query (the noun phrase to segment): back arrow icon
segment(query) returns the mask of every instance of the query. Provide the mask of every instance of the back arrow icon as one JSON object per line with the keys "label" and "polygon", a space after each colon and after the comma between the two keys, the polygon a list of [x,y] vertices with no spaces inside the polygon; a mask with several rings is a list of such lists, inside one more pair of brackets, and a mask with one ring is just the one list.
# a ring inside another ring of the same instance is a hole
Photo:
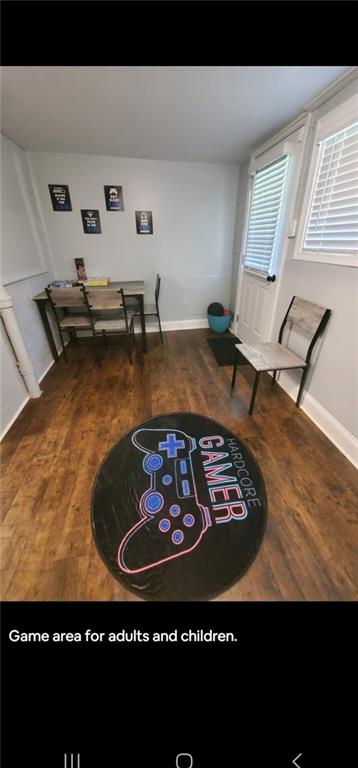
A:
{"label": "back arrow icon", "polygon": [[297,761],[302,755],[302,753],[299,753],[293,760],[292,762],[293,764],[296,768],[300,768],[299,763],[298,765]]}

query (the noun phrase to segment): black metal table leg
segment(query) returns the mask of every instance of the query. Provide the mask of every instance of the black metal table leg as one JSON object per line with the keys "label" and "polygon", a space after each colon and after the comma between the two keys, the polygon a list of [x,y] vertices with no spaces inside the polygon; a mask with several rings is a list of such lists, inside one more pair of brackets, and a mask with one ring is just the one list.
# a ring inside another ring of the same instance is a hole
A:
{"label": "black metal table leg", "polygon": [[[236,378],[237,364],[236,359],[233,367],[233,371],[231,387],[232,391],[234,389]],[[237,358],[237,351],[235,351],[235,355]]]}
{"label": "black metal table leg", "polygon": [[38,307],[41,318],[49,345],[54,359],[56,362],[59,358],[59,357],[49,321],[47,316],[46,307],[47,300],[37,300],[36,303]]}
{"label": "black metal table leg", "polygon": [[134,297],[138,300],[141,319],[142,341],[142,351],[144,354],[147,350],[146,331],[145,321],[144,308],[144,296],[141,294],[139,294]]}
{"label": "black metal table leg", "polygon": [[299,407],[303,392],[303,390],[305,382],[309,368],[308,364],[303,370],[302,376],[296,401],[296,407]]}
{"label": "black metal table leg", "polygon": [[255,400],[256,395],[259,381],[260,373],[258,370],[256,373],[252,394],[249,409],[249,415],[251,415],[253,411]]}

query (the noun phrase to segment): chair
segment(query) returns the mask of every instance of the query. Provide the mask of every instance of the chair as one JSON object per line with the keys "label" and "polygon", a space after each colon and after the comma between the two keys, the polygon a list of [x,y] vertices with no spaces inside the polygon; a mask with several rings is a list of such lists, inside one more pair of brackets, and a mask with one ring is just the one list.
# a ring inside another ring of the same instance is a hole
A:
{"label": "chair", "polygon": [[[295,406],[299,407],[305,382],[310,365],[313,350],[319,336],[323,333],[332,311],[301,298],[293,296],[281,326],[277,342],[259,343],[253,346],[243,343],[235,345],[236,349],[243,355],[256,372],[248,414],[252,414],[259,381],[260,374],[265,371],[273,371],[272,387],[275,383],[277,371],[284,370],[302,368],[302,374]],[[283,333],[287,324],[300,330],[304,335],[309,337],[310,341],[305,358],[299,357],[288,349],[282,342]],[[234,389],[235,383],[237,363],[235,361],[231,388]]]}
{"label": "chair", "polygon": [[[87,306],[83,292],[82,287],[56,288],[49,285],[46,289],[47,295],[54,313],[55,318],[58,329],[63,350],[64,358],[68,362],[67,352],[64,341],[63,332],[69,332],[67,334],[76,336],[76,331],[81,330],[85,330],[91,328],[91,321]],[[69,314],[67,310],[76,308],[82,308],[82,314]],[[62,317],[61,310],[65,313]]]}
{"label": "chair", "polygon": [[[161,325],[159,307],[159,297],[161,281],[161,277],[158,273],[156,278],[155,297],[155,305],[148,305],[144,307],[144,316],[153,316],[157,317],[159,329],[161,344],[163,344],[163,339]],[[134,312],[131,322],[131,331],[134,338],[134,319],[141,316],[139,312]]]}
{"label": "chair", "polygon": [[[90,288],[84,287],[84,295],[90,316],[96,358],[98,365],[101,365],[96,343],[96,336],[101,335],[107,347],[107,334],[124,335],[130,336],[130,329],[128,321],[128,314],[125,301],[122,289],[115,291],[113,289],[99,288]],[[132,365],[132,358],[131,349],[129,346],[127,350],[130,362]]]}

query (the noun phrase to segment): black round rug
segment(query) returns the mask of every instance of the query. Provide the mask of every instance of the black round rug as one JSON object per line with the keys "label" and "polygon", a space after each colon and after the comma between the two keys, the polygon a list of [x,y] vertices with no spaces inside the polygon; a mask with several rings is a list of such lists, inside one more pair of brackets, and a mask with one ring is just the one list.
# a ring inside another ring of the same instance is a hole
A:
{"label": "black round rug", "polygon": [[265,531],[267,504],[264,480],[258,464],[244,443],[221,424],[203,416],[191,413],[172,413],[158,416],[143,423],[124,435],[110,451],[100,467],[95,480],[92,497],[92,520],[94,536],[99,553],[112,574],[129,590],[149,600],[197,600],[210,599],[227,589],[242,576],[256,556]]}

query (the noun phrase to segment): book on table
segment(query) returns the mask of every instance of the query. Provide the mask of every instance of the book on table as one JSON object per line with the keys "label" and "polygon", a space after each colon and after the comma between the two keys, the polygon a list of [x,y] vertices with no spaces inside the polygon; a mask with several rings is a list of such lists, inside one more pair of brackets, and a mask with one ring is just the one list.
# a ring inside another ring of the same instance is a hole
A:
{"label": "book on table", "polygon": [[99,286],[108,286],[110,283],[110,277],[105,277],[100,276],[98,277],[90,277],[85,280],[73,280],[69,279],[59,280],[55,280],[49,284],[49,287],[57,288],[61,287],[66,288],[75,286],[82,285],[90,287]]}
{"label": "book on table", "polygon": [[68,280],[64,279],[66,280],[54,280],[54,281],[50,283],[48,287],[53,288],[67,288],[72,287],[77,284],[75,280]]}
{"label": "book on table", "polygon": [[110,278],[109,277],[105,277],[99,276],[101,277],[90,277],[86,280],[82,281],[84,285],[89,287],[102,286],[108,286],[110,282]]}

